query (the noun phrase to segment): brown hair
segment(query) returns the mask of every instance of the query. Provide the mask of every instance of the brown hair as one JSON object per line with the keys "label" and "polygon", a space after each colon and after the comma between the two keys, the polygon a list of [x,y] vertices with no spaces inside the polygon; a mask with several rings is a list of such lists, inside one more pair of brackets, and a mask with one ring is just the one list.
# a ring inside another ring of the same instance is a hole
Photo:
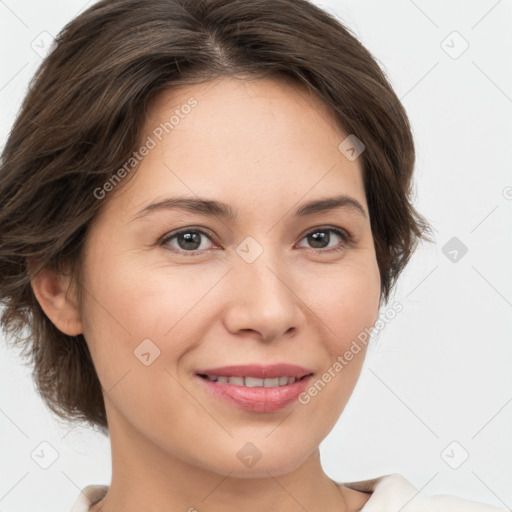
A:
{"label": "brown hair", "polygon": [[359,41],[333,16],[305,0],[102,0],[71,21],[56,38],[55,45],[34,77],[4,149],[0,166],[0,297],[5,306],[1,320],[6,332],[13,335],[34,364],[34,377],[39,391],[52,411],[62,418],[83,420],[106,430],[107,423],[101,387],[83,335],[69,337],[57,329],[43,312],[32,291],[27,263],[32,260],[80,276],[80,259],[88,225],[104,202],[92,192],[103,185],[131,156],[136,147],[153,98],[164,89],[236,75],[282,77],[305,86],[322,99],[347,133],[353,134],[365,144],[363,158],[364,182],[381,281],[381,297],[387,302],[392,287],[421,238],[428,239],[429,225],[411,205],[411,180],[415,157],[413,139],[406,112],[375,60]]}

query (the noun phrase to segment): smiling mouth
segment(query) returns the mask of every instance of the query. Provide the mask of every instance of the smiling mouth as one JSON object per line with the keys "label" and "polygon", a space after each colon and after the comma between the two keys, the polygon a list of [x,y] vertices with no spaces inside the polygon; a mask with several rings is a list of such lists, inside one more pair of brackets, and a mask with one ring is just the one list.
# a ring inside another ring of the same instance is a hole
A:
{"label": "smiling mouth", "polygon": [[313,376],[311,369],[302,368],[296,365],[281,364],[263,366],[259,365],[237,365],[198,370],[196,376],[208,392],[227,403],[241,409],[255,413],[269,413],[276,412],[296,402],[298,397],[305,389]]}
{"label": "smiling mouth", "polygon": [[305,375],[299,378],[295,377],[282,376],[271,378],[261,378],[249,376],[219,376],[204,374],[198,374],[198,376],[208,381],[229,384],[242,387],[256,387],[273,388],[285,386],[301,381],[308,377],[310,374]]}

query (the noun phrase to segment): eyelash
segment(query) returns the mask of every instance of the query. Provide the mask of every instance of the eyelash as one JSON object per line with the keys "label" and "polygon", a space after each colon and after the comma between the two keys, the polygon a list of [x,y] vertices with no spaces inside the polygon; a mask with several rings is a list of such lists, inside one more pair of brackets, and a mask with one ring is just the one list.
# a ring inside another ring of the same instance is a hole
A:
{"label": "eyelash", "polygon": [[[333,248],[327,249],[310,249],[310,252],[317,254],[331,254],[345,249],[345,248],[353,243],[353,236],[348,231],[332,226],[323,226],[309,231],[300,239],[302,240],[308,236],[315,233],[324,231],[327,232],[333,232],[341,238],[342,242]],[[205,236],[213,242],[212,236],[202,229],[191,227],[166,235],[159,243],[159,245],[164,246],[171,240],[179,235],[184,233],[195,232]],[[190,251],[173,249],[168,249],[177,254],[194,257],[198,256],[207,251],[207,250],[197,250]]]}

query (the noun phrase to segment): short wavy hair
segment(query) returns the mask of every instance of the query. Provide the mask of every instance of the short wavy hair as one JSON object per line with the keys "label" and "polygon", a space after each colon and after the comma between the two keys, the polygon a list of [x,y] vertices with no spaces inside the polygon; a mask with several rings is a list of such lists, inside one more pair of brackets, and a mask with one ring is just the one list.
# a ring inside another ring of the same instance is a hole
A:
{"label": "short wavy hair", "polygon": [[345,132],[354,135],[366,145],[361,155],[365,190],[381,282],[381,298],[387,302],[392,288],[421,238],[429,240],[430,225],[412,206],[412,178],[415,156],[412,132],[405,110],[373,56],[338,19],[306,0],[101,0],[67,24],[55,40],[55,44],[35,74],[0,159],[0,298],[4,307],[0,323],[33,364],[36,387],[50,409],[64,420],[85,421],[108,431],[102,389],[83,335],[69,336],[58,330],[44,313],[33,293],[28,263],[33,260],[61,271],[71,268],[74,276],[80,276],[81,260],[88,225],[106,200],[96,199],[94,191],[112,177],[136,149],[153,100],[160,91],[184,85],[207,82],[223,76],[280,77],[304,86],[321,98]]}

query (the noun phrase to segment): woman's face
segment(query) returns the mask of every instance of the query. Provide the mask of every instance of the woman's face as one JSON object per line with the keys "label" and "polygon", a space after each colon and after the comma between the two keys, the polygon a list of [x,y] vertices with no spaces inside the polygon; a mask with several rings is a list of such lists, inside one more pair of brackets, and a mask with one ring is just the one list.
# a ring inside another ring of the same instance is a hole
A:
{"label": "woman's face", "polygon": [[[380,282],[363,183],[361,158],[348,158],[338,145],[348,136],[337,127],[323,103],[298,86],[268,79],[253,81],[227,79],[162,93],[151,109],[136,158],[139,163],[132,180],[123,185],[105,185],[102,209],[89,228],[84,263],[82,326],[104,393],[112,442],[128,452],[138,445],[169,458],[222,474],[258,476],[288,472],[304,462],[333,427],[354,389],[364,358],[364,347],[340,368],[338,364],[357,336],[376,321],[379,304]],[[326,199],[341,199],[329,208],[307,204]],[[307,391],[330,370],[331,382],[317,384],[317,393]],[[255,365],[251,368],[226,368]]]}

